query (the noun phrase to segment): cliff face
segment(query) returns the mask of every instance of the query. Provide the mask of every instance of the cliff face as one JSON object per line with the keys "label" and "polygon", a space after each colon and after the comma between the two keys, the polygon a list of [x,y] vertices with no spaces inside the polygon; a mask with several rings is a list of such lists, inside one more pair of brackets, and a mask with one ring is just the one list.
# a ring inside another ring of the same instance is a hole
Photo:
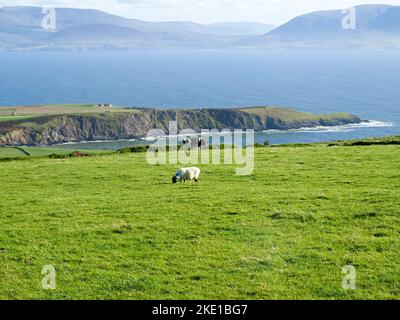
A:
{"label": "cliff face", "polygon": [[[319,116],[293,111],[290,117],[280,112],[275,112],[271,109],[267,112],[263,109],[240,109],[209,109],[176,111],[148,110],[135,110],[131,112],[110,112],[98,114],[76,114],[41,116],[26,120],[20,120],[4,122],[0,122],[0,144],[7,145],[50,145],[59,143],[72,142],[102,140],[127,139],[145,137],[151,129],[161,129],[168,134],[168,126],[170,121],[175,121],[177,115],[179,130],[189,128],[198,131],[202,129],[252,129],[256,130],[279,129],[294,129],[303,127],[330,126],[362,122],[356,116],[345,114]],[[282,111],[288,112],[288,109],[275,109]]]}

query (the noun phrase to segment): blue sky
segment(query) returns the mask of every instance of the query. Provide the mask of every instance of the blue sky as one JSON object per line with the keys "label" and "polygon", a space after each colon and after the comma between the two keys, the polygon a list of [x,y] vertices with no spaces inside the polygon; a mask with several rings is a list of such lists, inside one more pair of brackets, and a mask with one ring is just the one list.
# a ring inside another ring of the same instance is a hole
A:
{"label": "blue sky", "polygon": [[278,25],[285,22],[298,15],[313,11],[334,9],[351,7],[355,5],[371,3],[400,5],[400,0],[388,0],[384,1],[374,0],[267,0],[0,0],[0,6],[29,5],[42,6],[47,5],[63,7],[92,8],[103,10],[115,14],[127,17],[150,21],[193,21],[201,23],[209,23],[221,21],[254,21]]}

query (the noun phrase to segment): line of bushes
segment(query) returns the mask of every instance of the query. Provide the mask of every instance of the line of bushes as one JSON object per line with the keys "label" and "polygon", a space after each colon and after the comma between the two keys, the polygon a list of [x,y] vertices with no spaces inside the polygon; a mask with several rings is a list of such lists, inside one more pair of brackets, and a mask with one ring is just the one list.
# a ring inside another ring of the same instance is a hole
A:
{"label": "line of bushes", "polygon": [[91,154],[84,153],[79,151],[75,151],[69,154],[52,154],[48,156],[48,158],[55,159],[72,158],[78,158],[92,156]]}
{"label": "line of bushes", "polygon": [[333,142],[328,144],[328,147],[339,146],[365,146],[386,145],[400,145],[400,137],[395,137],[391,139],[389,139],[381,138],[368,140],[368,139],[364,140],[350,141],[345,141]]}

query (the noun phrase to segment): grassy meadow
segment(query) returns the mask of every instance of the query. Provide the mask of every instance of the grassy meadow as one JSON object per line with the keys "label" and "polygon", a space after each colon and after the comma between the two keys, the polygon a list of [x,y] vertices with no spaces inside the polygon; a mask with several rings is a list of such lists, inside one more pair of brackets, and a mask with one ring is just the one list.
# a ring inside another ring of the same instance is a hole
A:
{"label": "grassy meadow", "polygon": [[28,106],[19,106],[11,108],[0,108],[0,121],[17,120],[27,118],[32,118],[40,116],[51,115],[74,114],[96,113],[113,112],[133,112],[132,110],[109,106],[99,106],[95,104],[60,104],[56,105],[50,105]]}
{"label": "grassy meadow", "polygon": [[[242,177],[235,175],[235,165],[201,165],[202,173],[199,183],[170,184],[177,165],[147,165],[146,154],[111,154],[91,157],[58,159],[36,158],[0,162],[1,191],[0,212],[0,299],[400,299],[400,146],[393,145],[357,146],[339,146],[314,145],[286,147],[256,148],[254,175]],[[41,289],[43,265],[53,265],[58,273],[56,290]],[[357,271],[357,290],[342,289],[342,267],[353,264]]]}

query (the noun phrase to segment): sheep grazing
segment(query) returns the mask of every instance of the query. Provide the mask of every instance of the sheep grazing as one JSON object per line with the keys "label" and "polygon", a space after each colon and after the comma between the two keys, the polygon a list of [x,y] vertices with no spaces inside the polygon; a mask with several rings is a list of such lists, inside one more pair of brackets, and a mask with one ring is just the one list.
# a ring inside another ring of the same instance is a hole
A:
{"label": "sheep grazing", "polygon": [[193,167],[189,168],[185,168],[179,169],[176,173],[176,175],[172,177],[172,181],[173,183],[182,182],[182,181],[186,182],[186,180],[193,180],[196,182],[198,182],[200,174],[200,169],[196,167]]}

